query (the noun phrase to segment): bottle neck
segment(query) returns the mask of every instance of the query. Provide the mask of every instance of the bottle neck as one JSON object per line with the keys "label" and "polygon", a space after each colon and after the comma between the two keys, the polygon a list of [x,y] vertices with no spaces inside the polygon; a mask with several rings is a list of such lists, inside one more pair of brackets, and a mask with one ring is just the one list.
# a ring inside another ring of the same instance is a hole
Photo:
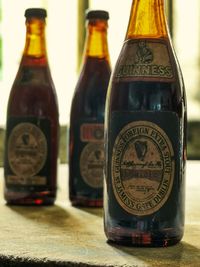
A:
{"label": "bottle neck", "polygon": [[26,20],[26,39],[25,46],[23,54],[23,58],[22,60],[24,64],[32,64],[43,65],[47,64],[46,41],[45,43],[45,21],[44,19],[36,18],[30,18]]}
{"label": "bottle neck", "polygon": [[89,21],[87,29],[87,36],[85,46],[85,50],[84,54],[85,56],[85,60],[89,57],[97,58],[100,59],[104,59],[108,61],[108,63],[110,63],[110,59],[109,55],[107,39],[107,31],[108,25],[106,20],[95,19]]}
{"label": "bottle neck", "polygon": [[126,40],[134,38],[164,38],[168,37],[168,31],[164,10],[164,0],[133,0],[130,18],[129,20],[129,24],[126,36]]}

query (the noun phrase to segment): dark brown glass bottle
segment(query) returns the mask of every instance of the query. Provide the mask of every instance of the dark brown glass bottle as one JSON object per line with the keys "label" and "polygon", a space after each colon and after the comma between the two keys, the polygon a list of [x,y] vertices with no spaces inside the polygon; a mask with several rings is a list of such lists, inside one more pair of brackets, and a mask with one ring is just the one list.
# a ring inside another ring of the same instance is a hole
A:
{"label": "dark brown glass bottle", "polygon": [[7,110],[6,140],[5,145],[5,160],[4,164],[5,182],[5,198],[8,204],[33,204],[37,205],[46,204],[53,204],[56,197],[58,142],[59,124],[57,98],[48,63],[45,40],[45,19],[47,14],[45,9],[33,8],[25,10],[26,24],[26,42],[22,58],[19,69],[10,93]]}
{"label": "dark brown glass bottle", "polygon": [[186,151],[186,106],[185,91],[181,72],[173,49],[164,14],[164,0],[134,0],[132,6],[128,29],[123,47],[110,82],[106,106],[105,125],[106,166],[105,171],[105,204],[104,223],[106,235],[109,241],[132,246],[166,246],[175,244],[182,239],[184,228],[185,173]]}
{"label": "dark brown glass bottle", "polygon": [[104,151],[103,147],[104,129],[104,114],[106,94],[111,71],[107,41],[107,31],[109,15],[106,11],[95,10],[87,12],[86,19],[88,20],[87,29],[87,36],[85,44],[85,49],[82,67],[79,79],[76,87],[71,106],[70,125],[70,139],[69,168],[69,194],[72,205],[79,206],[102,206],[103,202],[103,173]]}

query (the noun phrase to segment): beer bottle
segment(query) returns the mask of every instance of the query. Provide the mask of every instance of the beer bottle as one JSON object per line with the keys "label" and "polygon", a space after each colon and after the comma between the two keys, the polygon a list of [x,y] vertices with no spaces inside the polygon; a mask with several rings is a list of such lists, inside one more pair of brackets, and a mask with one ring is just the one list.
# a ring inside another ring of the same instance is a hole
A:
{"label": "beer bottle", "polygon": [[70,123],[70,135],[69,168],[69,194],[72,205],[77,206],[102,206],[103,178],[104,148],[104,115],[106,94],[111,71],[107,40],[107,31],[109,15],[108,12],[101,10],[91,10],[86,13],[87,27],[87,37],[85,43],[85,47],[82,66],[79,78],[75,90],[71,106]]}
{"label": "beer bottle", "polygon": [[26,42],[18,72],[10,92],[7,110],[4,172],[5,178],[5,198],[8,204],[53,204],[56,196],[56,185],[59,125],[58,114],[58,108],[55,88],[52,80],[48,63],[45,39],[45,18],[47,14],[45,9],[33,8],[25,10],[26,24]]}
{"label": "beer bottle", "polygon": [[133,0],[129,24],[124,44],[115,67],[109,86],[106,105],[105,144],[106,149],[105,186],[105,207],[104,222],[106,236],[110,242],[136,246],[168,246],[176,243],[182,238],[184,226],[185,165],[186,157],[186,106],[185,91],[181,71],[176,58],[167,26],[164,10],[164,0]]}

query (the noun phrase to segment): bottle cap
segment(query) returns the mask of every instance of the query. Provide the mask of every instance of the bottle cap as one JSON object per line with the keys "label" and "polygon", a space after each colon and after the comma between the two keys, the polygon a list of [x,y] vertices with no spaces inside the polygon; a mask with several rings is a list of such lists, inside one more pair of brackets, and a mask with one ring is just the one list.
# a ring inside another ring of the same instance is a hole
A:
{"label": "bottle cap", "polygon": [[25,14],[24,14],[26,18],[31,17],[46,18],[47,16],[47,11],[45,9],[41,8],[29,8],[25,10]]}
{"label": "bottle cap", "polygon": [[108,20],[109,18],[109,13],[107,11],[101,10],[87,10],[86,13],[86,19],[90,20],[91,19],[101,19]]}

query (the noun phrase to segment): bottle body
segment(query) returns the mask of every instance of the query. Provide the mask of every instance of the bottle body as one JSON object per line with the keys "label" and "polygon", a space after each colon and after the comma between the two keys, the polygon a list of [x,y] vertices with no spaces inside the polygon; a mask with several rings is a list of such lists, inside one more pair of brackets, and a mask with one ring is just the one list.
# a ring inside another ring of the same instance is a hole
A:
{"label": "bottle body", "polygon": [[69,170],[69,179],[70,199],[73,205],[86,206],[94,206],[101,207],[103,202],[103,174],[104,152],[104,113],[107,88],[110,75],[110,66],[104,59],[92,58],[88,58],[85,66],[78,82],[72,102],[70,121],[70,147]]}
{"label": "bottle body", "polygon": [[85,45],[84,60],[82,68],[72,101],[70,117],[69,158],[69,194],[72,205],[77,206],[102,207],[103,203],[103,175],[104,153],[104,113],[107,90],[111,69],[110,71],[109,57],[107,43],[107,25],[108,13],[104,11],[89,11],[86,18],[89,20],[88,25],[88,31]]}
{"label": "bottle body", "polygon": [[47,204],[53,204],[56,198],[57,168],[58,144],[59,125],[57,100],[54,85],[51,76],[47,60],[45,55],[30,55],[24,52],[17,75],[12,87],[8,103],[7,114],[4,171],[5,181],[4,196],[8,204],[36,205]]}
{"label": "bottle body", "polygon": [[106,110],[105,137],[106,156],[105,167],[104,226],[106,235],[109,241],[134,246],[166,246],[174,244],[182,239],[184,227],[185,174],[186,150],[186,112],[184,86],[180,70],[169,39],[165,37],[150,38],[146,36],[142,38],[131,38],[125,41],[111,80],[107,98]]}

